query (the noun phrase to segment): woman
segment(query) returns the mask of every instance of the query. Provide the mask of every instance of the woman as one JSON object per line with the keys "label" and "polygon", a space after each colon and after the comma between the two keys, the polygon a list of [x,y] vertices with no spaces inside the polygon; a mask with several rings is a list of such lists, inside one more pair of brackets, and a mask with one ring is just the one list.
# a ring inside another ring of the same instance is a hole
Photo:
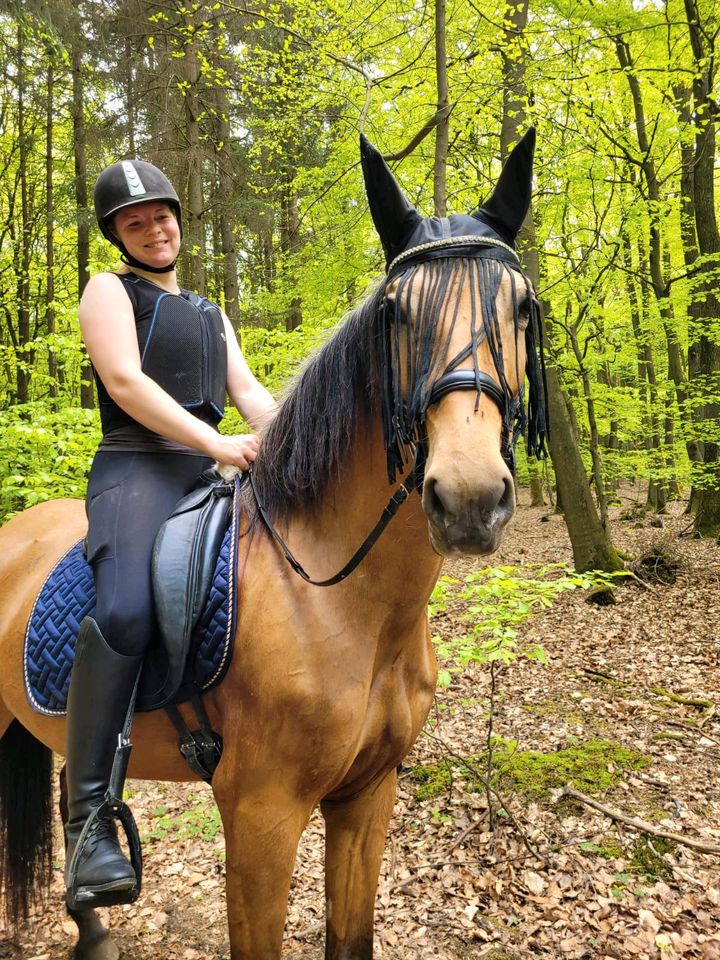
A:
{"label": "woman", "polygon": [[[250,372],[229,321],[215,304],[179,288],[175,268],[183,232],[179,198],[166,176],[154,165],[135,159],[114,164],[101,173],[95,187],[95,210],[101,231],[122,253],[127,272],[98,274],[88,282],[80,303],[80,327],[96,376],[103,437],[90,472],[87,499],[89,561],[93,570],[97,595],[96,613],[81,624],[68,698],[66,770],[69,814],[66,826],[66,865],[70,862],[86,819],[104,800],[116,746],[147,646],[155,629],[150,580],[150,559],[155,536],[178,500],[191,490],[214,459],[247,469],[258,453],[256,435],[223,436],[217,432],[226,394],[254,429],[274,410],[274,400]],[[113,819],[99,819],[78,854],[75,895],[66,894],[71,907],[112,905],[130,900],[136,885],[134,870],[120,848]]]}

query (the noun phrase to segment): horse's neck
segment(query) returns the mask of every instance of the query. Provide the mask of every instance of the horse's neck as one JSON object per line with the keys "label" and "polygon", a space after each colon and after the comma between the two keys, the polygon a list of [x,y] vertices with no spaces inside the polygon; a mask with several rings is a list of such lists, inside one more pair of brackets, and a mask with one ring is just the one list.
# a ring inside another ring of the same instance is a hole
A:
{"label": "horse's neck", "polygon": [[[290,542],[298,544],[297,555],[312,559],[303,565],[314,578],[323,579],[337,573],[361,545],[381,515],[395,488],[388,484],[385,452],[381,429],[378,425],[365,431],[360,430],[337,480],[329,489],[322,505],[311,518],[306,516],[291,522],[288,532]],[[390,603],[410,616],[420,617],[424,612],[428,597],[438,577],[442,561],[430,547],[426,520],[418,493],[414,492],[400,508],[371,550],[347,581],[367,599],[374,596],[385,609]]]}

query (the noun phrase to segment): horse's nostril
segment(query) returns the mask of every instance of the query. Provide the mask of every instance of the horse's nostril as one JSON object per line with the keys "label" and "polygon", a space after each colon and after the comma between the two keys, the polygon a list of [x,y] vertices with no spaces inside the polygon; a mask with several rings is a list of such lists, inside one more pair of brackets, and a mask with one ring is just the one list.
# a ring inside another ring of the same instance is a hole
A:
{"label": "horse's nostril", "polygon": [[436,481],[433,479],[426,479],[423,488],[423,496],[426,513],[434,520],[437,521],[445,514],[445,506],[442,500],[438,494]]}
{"label": "horse's nostril", "polygon": [[498,505],[500,509],[508,510],[512,511],[514,509],[515,497],[515,492],[514,481],[511,475],[508,473],[504,478],[504,490]]}
{"label": "horse's nostril", "polygon": [[473,490],[469,490],[448,485],[436,478],[427,477],[424,484],[423,503],[426,514],[436,524],[443,527],[450,523],[463,522],[488,522],[497,510],[502,514],[511,514],[514,509],[515,492],[512,476],[508,472],[486,479],[484,484]]}

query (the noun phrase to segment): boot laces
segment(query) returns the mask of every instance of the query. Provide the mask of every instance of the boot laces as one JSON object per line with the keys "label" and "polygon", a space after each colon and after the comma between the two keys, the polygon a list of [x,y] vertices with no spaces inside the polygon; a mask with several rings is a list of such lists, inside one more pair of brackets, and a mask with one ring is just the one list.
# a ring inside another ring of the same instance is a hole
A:
{"label": "boot laces", "polygon": [[101,817],[95,821],[87,838],[86,845],[87,853],[90,854],[100,842],[109,841],[118,845],[118,839],[117,830],[114,819],[107,817]]}

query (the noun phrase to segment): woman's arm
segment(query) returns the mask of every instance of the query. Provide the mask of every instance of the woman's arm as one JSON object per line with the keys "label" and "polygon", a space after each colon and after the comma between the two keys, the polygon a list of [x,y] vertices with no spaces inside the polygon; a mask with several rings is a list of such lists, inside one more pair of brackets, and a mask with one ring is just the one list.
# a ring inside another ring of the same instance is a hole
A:
{"label": "woman's arm", "polygon": [[248,423],[256,430],[264,426],[276,411],[277,405],[271,394],[257,381],[249,367],[241,350],[235,333],[228,318],[223,314],[226,335],[228,364],[227,391],[231,401]]}
{"label": "woman's arm", "polygon": [[113,274],[98,274],[89,281],[82,296],[79,313],[82,335],[91,360],[112,399],[135,420],[154,432],[200,451],[217,460],[246,468],[256,455],[258,443],[255,437],[223,436],[184,409],[154,381],[143,373],[132,306],[120,280]]}

